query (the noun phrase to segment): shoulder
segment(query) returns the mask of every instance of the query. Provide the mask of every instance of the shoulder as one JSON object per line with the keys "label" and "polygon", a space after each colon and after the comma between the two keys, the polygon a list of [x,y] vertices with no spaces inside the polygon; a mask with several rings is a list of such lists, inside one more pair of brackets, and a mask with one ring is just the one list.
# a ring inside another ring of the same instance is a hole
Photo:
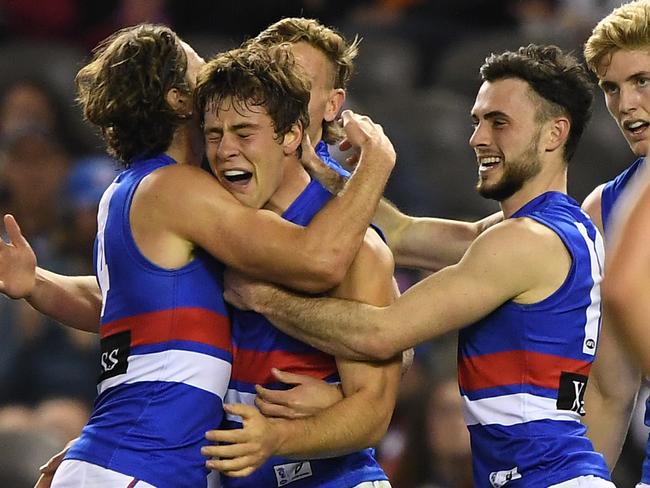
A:
{"label": "shoulder", "polygon": [[180,207],[198,198],[202,199],[208,196],[212,199],[231,199],[229,193],[222,187],[214,176],[199,167],[185,164],[173,164],[156,170],[145,177],[137,190],[138,196],[142,200],[154,202],[158,205],[169,204],[175,208]]}
{"label": "shoulder", "polygon": [[564,249],[564,245],[560,237],[555,231],[533,219],[527,217],[511,218],[495,225],[481,234],[472,244],[466,256],[506,263],[510,268],[514,263],[523,266],[528,266],[539,263],[546,257],[554,256],[559,250]]}
{"label": "shoulder", "polygon": [[601,184],[592,191],[585,199],[582,204],[582,208],[589,216],[602,233],[603,228],[602,217],[602,208],[601,204],[602,200],[602,193],[606,184]]}

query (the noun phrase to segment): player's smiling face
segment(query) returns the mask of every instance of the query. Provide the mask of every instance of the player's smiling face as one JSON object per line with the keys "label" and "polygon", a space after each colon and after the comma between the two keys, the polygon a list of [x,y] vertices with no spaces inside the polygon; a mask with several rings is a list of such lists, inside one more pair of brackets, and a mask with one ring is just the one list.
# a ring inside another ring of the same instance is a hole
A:
{"label": "player's smiling face", "polygon": [[599,85],[605,96],[606,104],[611,115],[616,121],[631,149],[637,156],[645,155],[650,149],[650,48],[643,50],[617,50],[610,56],[606,56],[601,63],[598,70],[599,76]]}
{"label": "player's smiling face", "polygon": [[471,113],[474,129],[469,143],[475,151],[478,167],[478,177],[477,190],[483,197],[502,201],[511,196],[540,171],[541,167],[539,156],[538,143],[540,135],[540,125],[537,119],[537,107],[528,83],[519,79],[508,78],[482,84]]}
{"label": "player's smiling face", "polygon": [[275,132],[271,118],[264,107],[248,105],[227,97],[218,108],[208,104],[204,120],[204,131],[206,147],[206,154],[212,170],[221,184],[242,203],[250,207],[262,208],[282,184],[285,158],[285,148]]}

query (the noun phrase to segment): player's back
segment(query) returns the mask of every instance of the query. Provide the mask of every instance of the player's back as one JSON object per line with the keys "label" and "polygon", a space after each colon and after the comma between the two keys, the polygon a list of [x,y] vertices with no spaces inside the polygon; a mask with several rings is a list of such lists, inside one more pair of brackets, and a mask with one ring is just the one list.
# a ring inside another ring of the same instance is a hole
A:
{"label": "player's back", "polygon": [[132,235],[129,215],[133,196],[143,178],[159,168],[176,163],[165,154],[155,158],[136,162],[121,174],[106,191],[100,203],[95,254],[97,275],[103,297],[100,333],[101,341],[101,371],[97,398],[92,415],[79,440],[68,453],[67,458],[83,460],[145,481],[159,488],[206,487],[208,472],[199,448],[208,443],[204,437],[206,431],[218,427],[223,415],[222,404],[231,370],[230,334],[229,322],[222,296],[222,265],[200,250],[196,251],[194,260],[178,269],[163,269],[141,255]]}
{"label": "player's back", "polygon": [[513,301],[507,302],[483,319],[461,331],[459,337],[459,382],[464,404],[464,413],[471,435],[475,486],[541,487],[587,475],[610,479],[602,454],[594,452],[580,419],[584,412],[583,398],[587,380],[596,349],[600,320],[600,284],[604,253],[602,239],[594,225],[571,198],[559,192],[548,192],[531,201],[514,214],[512,218],[527,217],[547,226],[561,238],[573,261],[566,280],[551,296],[535,304],[520,304]]}

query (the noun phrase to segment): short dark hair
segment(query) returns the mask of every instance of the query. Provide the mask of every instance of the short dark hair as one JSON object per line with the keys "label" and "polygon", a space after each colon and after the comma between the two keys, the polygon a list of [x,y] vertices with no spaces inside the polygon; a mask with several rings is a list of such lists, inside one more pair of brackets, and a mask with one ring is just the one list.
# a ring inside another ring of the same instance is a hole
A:
{"label": "short dark hair", "polygon": [[539,116],[544,119],[564,113],[571,119],[571,129],[564,150],[564,157],[567,162],[572,158],[584,129],[590,118],[593,99],[593,85],[587,71],[573,55],[565,53],[556,46],[541,46],[530,44],[513,52],[509,51],[489,56],[480,68],[481,80],[490,82],[507,78],[516,78],[526,81],[534,92],[546,102],[546,107],[541,107]]}
{"label": "short dark hair", "polygon": [[186,79],[187,57],[178,37],[170,28],[158,25],[142,24],[137,26],[121,29],[100,43],[94,50],[92,61],[78,71],[75,81],[78,93],[78,100],[82,107],[86,119],[99,128],[107,144],[108,152],[128,167],[133,159],[153,156],[166,150],[171,143],[174,132],[182,121],[166,101],[166,94],[172,87],[191,94],[191,88]]}
{"label": "short dark hair", "polygon": [[246,106],[263,106],[271,118],[277,138],[281,139],[298,122],[304,130],[309,124],[308,106],[310,95],[309,84],[301,70],[295,69],[295,62],[288,43],[268,48],[253,45],[246,48],[238,48],[218,55],[207,63],[202,69],[199,75],[195,95],[195,103],[202,120],[206,110],[217,109],[225,99],[230,98]]}

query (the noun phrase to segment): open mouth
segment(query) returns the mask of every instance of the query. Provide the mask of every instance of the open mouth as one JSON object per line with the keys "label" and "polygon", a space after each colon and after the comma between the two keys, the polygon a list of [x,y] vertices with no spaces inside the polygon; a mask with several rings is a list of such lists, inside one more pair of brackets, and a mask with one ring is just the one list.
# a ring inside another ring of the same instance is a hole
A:
{"label": "open mouth", "polygon": [[649,122],[641,120],[637,120],[624,123],[624,128],[629,132],[635,135],[642,133],[650,124]]}
{"label": "open mouth", "polygon": [[229,182],[233,184],[244,185],[250,181],[252,177],[252,173],[247,171],[241,170],[236,170],[227,170],[222,173],[224,178]]}
{"label": "open mouth", "polygon": [[490,156],[492,157],[479,157],[479,171],[486,171],[491,169],[497,166],[501,163],[501,157]]}

